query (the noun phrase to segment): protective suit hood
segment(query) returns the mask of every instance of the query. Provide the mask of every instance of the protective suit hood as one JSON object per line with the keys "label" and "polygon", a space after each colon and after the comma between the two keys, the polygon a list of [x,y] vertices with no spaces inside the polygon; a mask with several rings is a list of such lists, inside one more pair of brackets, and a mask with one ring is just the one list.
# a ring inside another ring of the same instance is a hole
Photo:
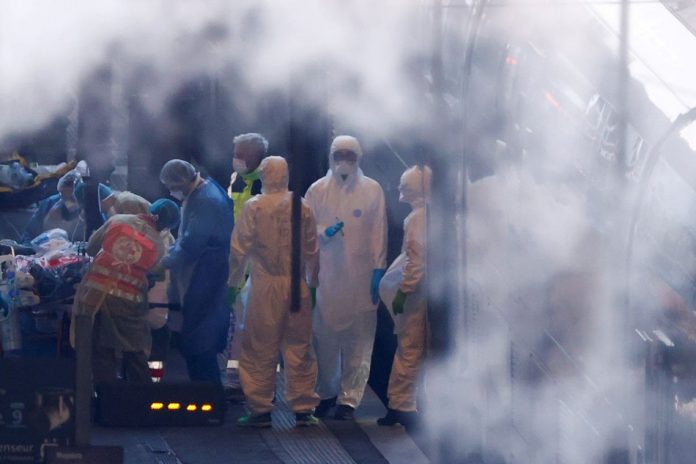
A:
{"label": "protective suit hood", "polygon": [[[357,175],[361,174],[360,163],[363,153],[359,142],[355,137],[347,135],[336,136],[332,143],[329,152],[329,159],[330,173],[340,182],[346,183],[354,181]],[[340,150],[348,150],[354,152],[357,156],[357,161],[353,164],[342,162],[337,163],[334,159],[333,153]],[[347,175],[344,180],[343,175]]]}
{"label": "protective suit hood", "polygon": [[401,176],[399,188],[400,193],[399,200],[401,202],[407,203],[414,208],[425,205],[430,202],[431,192],[431,182],[432,174],[431,169],[427,166],[413,166],[405,171]]}
{"label": "protective suit hood", "polygon": [[75,171],[79,173],[81,177],[89,177],[90,173],[89,168],[85,160],[80,160],[77,164],[74,169]]}
{"label": "protective suit hood", "polygon": [[259,167],[260,176],[262,183],[262,193],[267,194],[280,193],[288,191],[289,176],[287,163],[285,159],[279,156],[271,156],[264,158]]}
{"label": "protective suit hood", "polygon": [[59,192],[66,188],[74,188],[81,180],[81,176],[77,170],[70,170],[60,178],[57,184],[57,191]]}

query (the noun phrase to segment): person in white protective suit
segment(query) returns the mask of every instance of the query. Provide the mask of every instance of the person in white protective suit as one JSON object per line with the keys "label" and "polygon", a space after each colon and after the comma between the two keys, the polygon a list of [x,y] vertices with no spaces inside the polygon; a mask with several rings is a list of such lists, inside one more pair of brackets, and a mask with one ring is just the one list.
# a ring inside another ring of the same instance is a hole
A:
{"label": "person in white protective suit", "polygon": [[278,352],[283,355],[285,376],[285,398],[291,410],[295,412],[297,425],[315,425],[319,420],[311,414],[319,399],[314,389],[317,373],[317,363],[311,346],[312,328],[312,299],[309,287],[315,288],[318,283],[319,252],[316,234],[316,224],[309,208],[305,203],[301,204],[301,268],[302,273],[300,307],[296,312],[291,311],[292,233],[292,192],[288,192],[288,165],[282,157],[272,156],[264,159],[259,168],[263,193],[247,201],[232,234],[228,286],[233,289],[239,284],[248,263],[250,268],[248,305],[239,364],[239,374],[249,413],[238,420],[240,426],[270,427],[273,403]]}
{"label": "person in white protective suit", "polygon": [[427,289],[425,284],[426,262],[426,224],[432,174],[430,168],[414,166],[406,170],[401,178],[399,187],[400,193],[399,201],[410,204],[412,210],[404,222],[404,235],[401,253],[388,269],[380,285],[380,296],[393,315],[397,337],[397,347],[389,380],[388,393],[389,402],[387,415],[377,421],[381,426],[401,424],[408,427],[415,424],[417,407],[416,398],[418,378],[425,351],[427,296]]}
{"label": "person in white protective suit", "polygon": [[316,417],[326,416],[332,407],[337,404],[334,418],[342,420],[351,420],[355,409],[360,404],[369,375],[376,326],[379,283],[386,267],[386,253],[387,231],[384,194],[378,182],[365,176],[359,166],[363,150],[355,137],[345,135],[336,137],[331,146],[329,158],[330,171],[309,188],[305,198],[316,218],[320,247],[321,269],[314,323],[314,344],[319,364],[317,388],[321,401],[315,412]]}

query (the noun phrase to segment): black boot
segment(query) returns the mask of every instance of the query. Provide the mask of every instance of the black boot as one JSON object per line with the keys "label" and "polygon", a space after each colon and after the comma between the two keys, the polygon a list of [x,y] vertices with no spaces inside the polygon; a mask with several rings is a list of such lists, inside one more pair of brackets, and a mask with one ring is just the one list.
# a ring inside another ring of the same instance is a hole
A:
{"label": "black boot", "polygon": [[388,409],[386,416],[377,420],[378,426],[393,426],[399,424],[410,430],[417,428],[418,419],[417,412],[410,412]]}
{"label": "black boot", "polygon": [[416,412],[409,412],[399,411],[399,422],[405,427],[407,431],[412,432],[418,429],[419,422],[418,413]]}
{"label": "black boot", "polygon": [[240,404],[244,403],[245,399],[244,393],[240,388],[229,386],[225,386],[224,391],[225,399],[231,403],[236,404]]}
{"label": "black boot", "polygon": [[332,408],[336,405],[337,397],[332,398],[324,399],[320,401],[320,402],[315,409],[314,416],[318,418],[322,418],[327,416],[331,408]]}
{"label": "black boot", "polygon": [[389,408],[385,417],[377,419],[377,424],[380,426],[391,426],[396,425],[399,421],[399,412],[393,409]]}
{"label": "black boot", "polygon": [[338,405],[335,412],[334,419],[339,420],[354,420],[354,408],[350,406],[346,405]]}

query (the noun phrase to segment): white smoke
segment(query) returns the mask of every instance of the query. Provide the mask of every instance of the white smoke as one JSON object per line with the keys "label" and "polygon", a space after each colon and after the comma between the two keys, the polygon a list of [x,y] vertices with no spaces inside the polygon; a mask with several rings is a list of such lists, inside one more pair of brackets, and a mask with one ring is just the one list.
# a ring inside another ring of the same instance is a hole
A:
{"label": "white smoke", "polygon": [[[634,83],[619,83],[617,38],[580,3],[549,4],[544,12],[532,2],[520,2],[511,7],[487,3],[477,39],[471,93],[473,136],[464,143],[478,143],[476,154],[492,144],[475,139],[501,137],[513,151],[506,159],[506,150],[487,149],[488,161],[496,167],[495,174],[469,184],[466,228],[468,306],[466,319],[455,319],[456,353],[429,368],[427,395],[428,434],[434,444],[438,462],[474,462],[599,463],[623,449],[635,455],[644,451],[644,432],[657,419],[643,416],[646,402],[667,392],[645,390],[645,344],[634,329],[652,331],[663,316],[666,286],[683,289],[693,276],[693,230],[685,216],[692,216],[696,190],[662,162],[649,183],[635,245],[639,257],[632,260],[631,283],[627,287],[626,251],[629,217],[636,199],[638,181],[649,151],[636,136],[637,130],[651,149],[668,124],[658,107],[649,107]],[[593,130],[593,113],[599,110],[605,119],[617,109],[617,86],[630,86],[628,108],[631,121],[638,121],[643,127],[628,129],[626,174],[619,174],[615,160],[616,140],[611,138],[617,120]],[[478,109],[487,105],[508,110],[491,134]],[[502,56],[494,45],[501,38],[510,44]],[[486,59],[499,64],[487,69]],[[669,277],[656,270],[666,266]],[[432,227],[449,227],[444,221]]]}
{"label": "white smoke", "polygon": [[[427,45],[417,31],[405,23],[412,20],[415,6],[396,2],[332,2],[305,0],[299,2],[210,0],[201,2],[150,0],[134,3],[124,3],[116,0],[90,1],[3,1],[0,23],[0,139],[9,134],[38,128],[64,109],[70,94],[76,94],[81,83],[98,65],[117,64],[126,81],[144,68],[149,71],[147,88],[149,110],[158,110],[174,90],[193,77],[216,74],[224,85],[240,86],[227,72],[234,67],[250,92],[245,103],[251,104],[266,93],[288,89],[292,80],[301,80],[299,100],[312,104],[321,99],[316,86],[329,77],[333,83],[331,99],[334,109],[364,129],[384,120],[386,124],[407,123],[413,112],[408,100],[405,65]],[[407,36],[392,31],[410,31]]]}
{"label": "white smoke", "polygon": [[[427,384],[427,426],[435,444],[449,439],[451,448],[465,455],[479,447],[495,451],[517,463],[598,462],[615,443],[615,433],[630,425],[640,432],[640,420],[624,416],[628,403],[640,401],[641,365],[626,361],[627,332],[621,321],[620,295],[623,279],[615,274],[616,246],[611,206],[618,217],[626,213],[619,201],[601,204],[587,194],[594,192],[605,202],[612,197],[601,190],[618,188],[600,178],[613,170],[609,162],[595,173],[597,151],[587,151],[581,124],[564,133],[555,130],[581,120],[595,89],[581,79],[600,76],[610,88],[616,76],[605,56],[582,48],[604,32],[589,20],[584,28],[577,28],[576,7],[529,5],[509,10],[492,3],[482,24],[499,24],[481,37],[500,47],[500,41],[522,42],[539,51],[538,63],[549,48],[582,51],[581,58],[562,70],[579,69],[584,78],[559,79],[556,87],[540,88],[529,85],[537,93],[507,97],[499,69],[482,71],[466,102],[459,101],[462,79],[464,48],[469,18],[464,8],[453,3],[447,11],[445,85],[453,91],[445,97],[455,115],[473,100],[468,116],[482,139],[486,130],[507,122],[481,120],[495,101],[510,111],[507,124],[517,139],[529,139],[520,165],[497,170],[496,175],[472,184],[467,232],[471,299],[477,306],[477,318],[458,335],[457,350],[441,365],[430,367]],[[410,76],[428,56],[431,37],[429,3],[395,0],[387,2],[307,0],[292,1],[212,0],[197,2],[158,0],[123,1],[5,0],[0,7],[0,138],[39,129],[68,106],[82,84],[100,65],[114,64],[125,82],[138,82],[149,112],[159,113],[170,96],[193,77],[216,75],[224,87],[249,89],[236,106],[250,112],[267,93],[297,91],[293,97],[310,105],[322,103],[321,87],[328,82],[330,111],[363,136],[379,137],[404,131],[421,119],[426,110],[414,101],[415,90]],[[518,79],[534,83],[558,71],[541,67],[532,58]],[[517,118],[535,122],[534,131],[513,127]],[[674,205],[669,195],[661,202],[687,211],[693,204]],[[659,241],[640,256],[656,256]],[[671,226],[666,222],[657,232],[666,235]],[[434,457],[442,462],[453,462],[434,451]],[[462,137],[453,130],[446,137]]]}

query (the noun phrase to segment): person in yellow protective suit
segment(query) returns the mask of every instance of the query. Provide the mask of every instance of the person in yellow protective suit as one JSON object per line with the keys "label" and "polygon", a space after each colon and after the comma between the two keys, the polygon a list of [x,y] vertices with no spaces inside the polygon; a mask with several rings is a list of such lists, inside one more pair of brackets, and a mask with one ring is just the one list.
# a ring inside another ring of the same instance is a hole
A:
{"label": "person in yellow protective suit", "polygon": [[[233,162],[233,171],[228,189],[228,196],[233,200],[235,221],[238,219],[246,202],[261,193],[261,182],[259,172],[259,166],[262,160],[267,156],[268,142],[260,133],[246,133],[238,135],[233,139],[234,149]],[[227,349],[220,355],[219,360],[225,381],[225,386],[227,398],[233,401],[242,399],[237,368],[227,369],[229,360],[234,360],[239,356],[241,335],[244,326],[245,310],[245,305],[248,295],[248,287],[243,290],[248,272],[246,271],[231,294],[228,304],[235,311],[231,315]]]}
{"label": "person in yellow protective suit", "polygon": [[317,373],[317,363],[311,346],[312,328],[312,305],[310,287],[316,288],[318,281],[319,253],[316,232],[316,225],[311,212],[304,202],[300,203],[301,213],[301,276],[305,277],[301,282],[300,309],[291,312],[292,236],[292,215],[293,193],[288,191],[288,165],[282,157],[272,156],[263,160],[259,168],[263,187],[262,193],[247,202],[232,233],[231,244],[229,286],[233,288],[250,264],[248,311],[242,342],[239,373],[249,412],[238,420],[240,426],[270,427],[275,387],[276,368],[279,351],[283,357],[285,378],[285,395],[288,405],[295,414],[297,425],[315,425],[319,420],[311,414],[319,399],[314,389]]}
{"label": "person in yellow protective suit", "polygon": [[401,253],[387,271],[380,284],[380,296],[393,315],[397,337],[397,347],[389,380],[388,393],[389,402],[387,415],[377,421],[381,426],[401,424],[408,427],[415,424],[417,407],[416,400],[417,384],[425,350],[427,298],[427,291],[425,283],[426,265],[426,233],[427,205],[430,199],[431,171],[429,167],[411,167],[402,174],[399,188],[401,201],[409,204],[412,210],[404,222],[404,235]]}

